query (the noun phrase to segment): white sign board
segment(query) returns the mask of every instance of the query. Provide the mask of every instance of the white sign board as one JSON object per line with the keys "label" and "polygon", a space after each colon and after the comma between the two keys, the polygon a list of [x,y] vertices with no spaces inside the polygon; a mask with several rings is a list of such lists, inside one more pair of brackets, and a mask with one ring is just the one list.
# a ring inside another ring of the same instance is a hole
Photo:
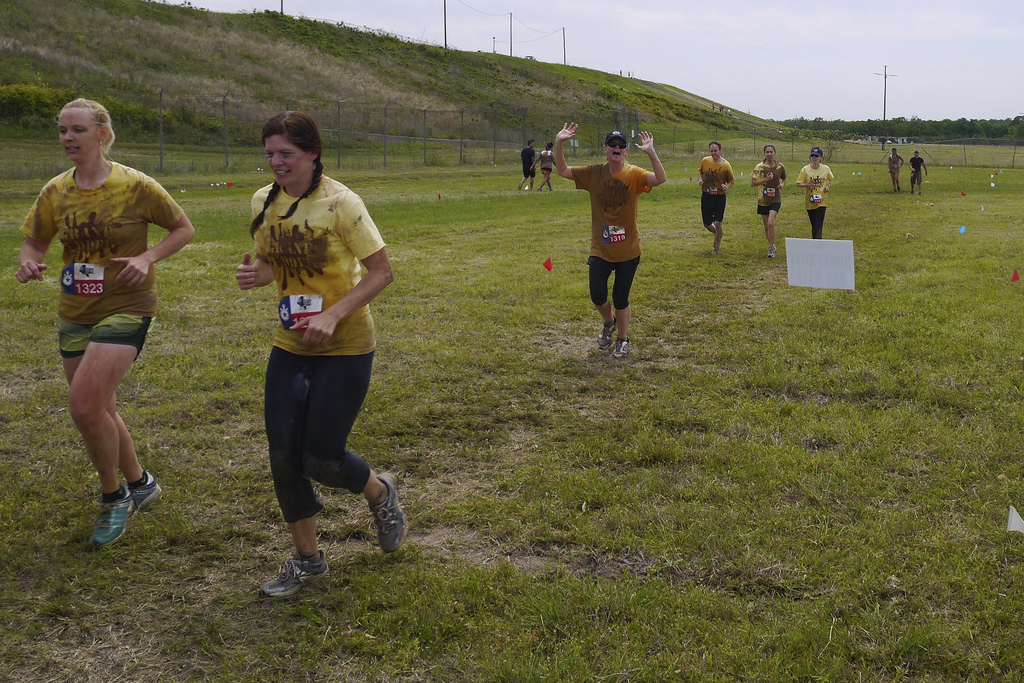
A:
{"label": "white sign board", "polygon": [[853,242],[848,240],[827,240],[786,238],[788,281],[791,286],[802,286],[827,289],[855,289]]}

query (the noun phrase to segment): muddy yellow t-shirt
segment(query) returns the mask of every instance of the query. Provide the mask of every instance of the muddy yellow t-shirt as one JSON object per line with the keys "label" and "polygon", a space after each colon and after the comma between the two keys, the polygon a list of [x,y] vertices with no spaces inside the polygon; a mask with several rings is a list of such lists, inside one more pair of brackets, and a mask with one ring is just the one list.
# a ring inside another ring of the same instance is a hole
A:
{"label": "muddy yellow t-shirt", "polygon": [[71,322],[91,325],[114,313],[154,316],[157,308],[156,265],[151,265],[145,282],[136,288],[114,281],[124,266],[109,259],[141,255],[148,249],[148,227],[151,223],[169,229],[181,219],[183,210],[156,181],[134,169],[113,162],[110,175],[102,185],[91,189],[81,189],[74,182],[74,168],[48,181],[29,213],[21,230],[25,235],[49,245],[56,236],[63,245],[62,291],[58,308],[59,316]]}
{"label": "muddy yellow t-shirt", "polygon": [[758,204],[762,206],[769,206],[774,203],[781,201],[780,181],[787,181],[787,176],[784,164],[778,163],[773,167],[761,162],[756,165],[752,174],[752,178],[756,180],[763,180],[768,173],[772,173],[773,177],[763,184],[755,187],[758,192]]}
{"label": "muddy yellow t-shirt", "polygon": [[801,184],[811,184],[811,187],[805,187],[805,209],[814,210],[827,206],[828,194],[824,189],[828,182],[835,178],[827,165],[821,164],[818,169],[813,169],[810,164],[803,166],[798,176],[797,182]]}
{"label": "muddy yellow t-shirt", "polygon": [[702,188],[703,192],[715,195],[726,193],[725,184],[733,185],[735,181],[734,173],[729,162],[723,158],[717,164],[712,156],[707,156],[702,159],[698,171],[704,182]]}
{"label": "muddy yellow t-shirt", "polygon": [[590,254],[612,263],[628,261],[641,255],[640,238],[637,225],[637,211],[639,195],[652,190],[646,183],[651,172],[628,163],[618,173],[612,174],[608,164],[598,164],[572,168],[573,179],[577,188],[587,190],[590,194],[592,214],[592,229]]}
{"label": "muddy yellow t-shirt", "polygon": [[[304,307],[314,306],[324,311],[348,294],[362,278],[361,261],[386,247],[361,198],[339,182],[324,176],[316,190],[308,197],[301,200],[295,213],[287,219],[281,219],[295,200],[282,190],[267,209],[264,220],[255,235],[258,256],[270,264],[275,275],[280,301],[277,309],[283,322]],[[289,330],[279,323],[273,345],[300,355],[361,355],[375,350],[374,324],[367,305],[337,323],[333,338],[325,344],[310,345],[302,342],[304,330]],[[259,215],[271,188],[268,184],[252,197],[252,217]]]}

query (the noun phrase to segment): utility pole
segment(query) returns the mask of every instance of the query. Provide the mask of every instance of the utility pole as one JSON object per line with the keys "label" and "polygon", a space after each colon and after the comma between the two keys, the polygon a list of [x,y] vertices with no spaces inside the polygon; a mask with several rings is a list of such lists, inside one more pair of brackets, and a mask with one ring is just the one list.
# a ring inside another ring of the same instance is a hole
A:
{"label": "utility pole", "polygon": [[443,5],[443,12],[444,34],[444,45],[446,51],[448,49],[447,36],[447,21],[446,4],[446,0],[444,0]]}
{"label": "utility pole", "polygon": [[882,145],[884,148],[886,142],[887,134],[886,101],[887,103],[887,78],[891,76],[896,78],[896,74],[887,74],[887,66],[884,66],[883,73],[879,74],[876,71],[873,75],[883,75],[883,135]]}
{"label": "utility pole", "polygon": [[513,32],[512,34],[513,28],[513,24],[512,26],[513,18],[513,14],[510,12],[509,44],[510,48],[509,57],[513,56]]}

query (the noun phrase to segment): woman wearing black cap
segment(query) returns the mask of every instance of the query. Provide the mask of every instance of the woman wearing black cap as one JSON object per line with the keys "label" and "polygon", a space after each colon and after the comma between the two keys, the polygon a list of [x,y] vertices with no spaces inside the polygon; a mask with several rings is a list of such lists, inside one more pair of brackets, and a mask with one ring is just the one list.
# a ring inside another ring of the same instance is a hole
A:
{"label": "woman wearing black cap", "polygon": [[[556,135],[554,149],[555,166],[559,175],[576,183],[576,188],[588,190],[591,199],[592,219],[590,256],[588,260],[591,299],[604,321],[598,337],[598,348],[605,349],[612,345],[612,334],[618,330],[612,355],[618,358],[626,356],[630,347],[628,332],[631,318],[629,295],[633,279],[640,261],[640,240],[637,224],[637,207],[639,196],[668,179],[654,147],[653,136],[644,130],[639,134],[640,142],[636,147],[647,154],[655,171],[651,172],[626,162],[628,143],[624,134],[614,130],[606,136],[603,150],[608,163],[574,167],[567,166],[563,152],[563,142],[574,137],[578,128],[577,124],[569,123]],[[608,280],[614,271],[615,277],[611,302],[608,298]]]}
{"label": "woman wearing black cap", "polygon": [[834,177],[828,166],[821,163],[822,151],[820,147],[814,147],[810,154],[810,163],[802,168],[797,179],[797,186],[805,189],[805,206],[811,223],[813,239],[822,239],[823,225],[828,196]]}

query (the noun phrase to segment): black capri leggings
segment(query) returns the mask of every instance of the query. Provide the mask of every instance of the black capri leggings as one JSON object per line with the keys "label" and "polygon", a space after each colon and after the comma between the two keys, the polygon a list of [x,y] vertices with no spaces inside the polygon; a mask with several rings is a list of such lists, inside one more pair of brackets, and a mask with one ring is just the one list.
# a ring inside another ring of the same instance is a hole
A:
{"label": "black capri leggings", "polygon": [[595,256],[590,256],[588,260],[589,270],[589,283],[592,302],[596,306],[601,306],[608,302],[608,280],[613,271],[615,275],[612,293],[612,302],[615,310],[623,310],[629,306],[629,296],[634,277],[640,262],[640,256],[628,261],[612,263]]}
{"label": "black capri leggings", "polygon": [[818,208],[807,211],[810,220],[812,231],[812,239],[823,239],[823,225],[827,206]]}
{"label": "black capri leggings", "polygon": [[368,390],[374,353],[355,356],[302,356],[273,347],[268,361],[265,384],[265,421],[271,469],[278,501],[286,522],[292,523],[314,516],[323,508],[314,491],[311,479],[331,488],[343,488],[355,493],[362,492],[369,478],[370,467],[362,457],[346,449],[346,442]]}

